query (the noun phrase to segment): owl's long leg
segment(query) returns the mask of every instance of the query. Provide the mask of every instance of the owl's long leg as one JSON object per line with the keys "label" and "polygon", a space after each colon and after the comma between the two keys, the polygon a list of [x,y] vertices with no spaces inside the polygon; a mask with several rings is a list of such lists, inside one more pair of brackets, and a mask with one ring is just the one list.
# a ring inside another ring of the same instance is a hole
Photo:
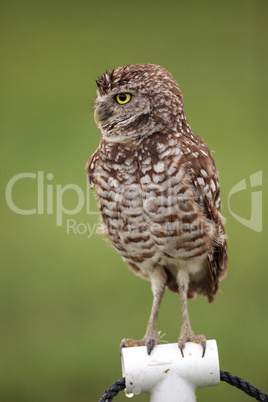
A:
{"label": "owl's long leg", "polygon": [[135,340],[127,338],[122,340],[120,346],[120,351],[123,347],[146,346],[148,354],[150,355],[153,349],[159,342],[159,340],[156,331],[156,324],[160,306],[163,295],[165,290],[166,282],[166,275],[163,268],[159,266],[155,266],[150,276],[151,281],[153,296],[153,303],[151,313],[148,324],[146,332],[144,338],[140,340]]}
{"label": "owl's long leg", "polygon": [[193,331],[191,330],[188,310],[188,306],[187,299],[189,279],[187,272],[179,272],[177,279],[178,283],[179,290],[179,294],[181,299],[182,317],[182,326],[180,335],[178,341],[178,345],[180,349],[182,356],[184,357],[183,349],[184,349],[186,342],[193,342],[198,343],[203,347],[202,357],[204,357],[206,349],[206,339],[204,335],[194,335]]}
{"label": "owl's long leg", "polygon": [[146,339],[146,343],[148,354],[150,354],[154,346],[159,343],[158,337],[156,331],[156,324],[162,298],[165,290],[166,278],[166,276],[163,281],[160,282],[156,280],[152,280],[153,303],[150,317],[147,328],[146,333],[144,337]]}

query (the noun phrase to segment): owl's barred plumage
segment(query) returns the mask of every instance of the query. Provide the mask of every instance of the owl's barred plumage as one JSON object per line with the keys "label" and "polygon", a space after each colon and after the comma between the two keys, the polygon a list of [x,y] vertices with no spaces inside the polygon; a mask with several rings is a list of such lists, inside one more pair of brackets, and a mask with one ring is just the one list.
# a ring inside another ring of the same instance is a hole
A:
{"label": "owl's barred plumage", "polygon": [[190,341],[201,343],[205,353],[205,336],[194,336],[190,327],[187,308],[187,296],[191,298],[198,294],[203,294],[212,302],[218,289],[218,282],[225,276],[227,267],[227,257],[226,238],[220,208],[220,193],[218,177],[214,161],[207,145],[192,131],[184,114],[184,107],[182,95],[178,86],[171,74],[162,67],[150,64],[139,64],[125,66],[103,74],[97,81],[98,95],[95,104],[95,119],[102,133],[100,145],[87,163],[90,186],[96,189],[97,199],[103,222],[102,232],[106,234],[114,247],[133,271],[138,275],[151,281],[154,298],[152,311],[145,337],[140,341],[124,339],[121,346],[146,345],[149,353],[158,341],[155,329],[157,315],[165,287],[181,295],[183,323],[179,343],[182,354],[185,342]]}

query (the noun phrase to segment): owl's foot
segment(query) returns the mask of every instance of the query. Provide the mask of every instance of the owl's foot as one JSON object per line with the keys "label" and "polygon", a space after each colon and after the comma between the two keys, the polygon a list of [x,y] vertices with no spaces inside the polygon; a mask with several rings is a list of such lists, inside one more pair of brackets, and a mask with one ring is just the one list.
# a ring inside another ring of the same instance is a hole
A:
{"label": "owl's foot", "polygon": [[183,349],[184,349],[186,342],[192,342],[197,343],[201,345],[203,350],[202,355],[202,357],[204,357],[206,349],[206,337],[203,335],[194,335],[192,331],[182,331],[180,336],[178,340],[178,345],[182,355],[183,358],[184,356]]}
{"label": "owl's foot", "polygon": [[152,337],[146,337],[140,340],[134,340],[129,338],[125,338],[121,341],[120,348],[120,355],[121,353],[122,348],[127,347],[147,346],[147,351],[148,355],[150,355],[154,347],[158,344],[159,344],[159,341],[156,335]]}

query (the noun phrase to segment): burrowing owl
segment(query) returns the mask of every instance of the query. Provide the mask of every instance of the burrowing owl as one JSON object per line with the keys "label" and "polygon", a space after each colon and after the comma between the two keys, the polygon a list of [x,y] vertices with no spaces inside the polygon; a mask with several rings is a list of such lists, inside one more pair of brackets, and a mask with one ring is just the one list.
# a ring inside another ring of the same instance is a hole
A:
{"label": "burrowing owl", "polygon": [[206,340],[204,335],[195,336],[190,326],[187,305],[187,297],[192,298],[197,294],[203,294],[212,302],[218,289],[218,283],[225,275],[227,267],[227,255],[226,238],[220,208],[219,183],[215,164],[208,146],[192,131],[184,114],[183,97],[177,84],[170,73],[162,67],[151,64],[126,65],[103,74],[96,80],[98,89],[95,104],[95,121],[102,134],[99,146],[87,163],[90,186],[96,189],[97,199],[103,222],[102,232],[106,234],[114,247],[135,274],[151,281],[153,296],[153,305],[147,329],[144,338],[138,341],[126,338],[122,340],[120,347],[146,345],[149,355],[159,340],[156,331],[156,322],[162,297],[166,287],[180,295],[182,308],[182,327],[178,342],[182,355],[186,341],[200,343],[205,354]]}

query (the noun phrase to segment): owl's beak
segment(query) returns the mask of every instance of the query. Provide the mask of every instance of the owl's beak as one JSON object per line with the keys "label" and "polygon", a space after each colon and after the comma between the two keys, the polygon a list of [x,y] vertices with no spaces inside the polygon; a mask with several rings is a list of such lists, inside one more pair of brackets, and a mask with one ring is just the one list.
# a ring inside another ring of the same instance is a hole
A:
{"label": "owl's beak", "polygon": [[100,116],[98,112],[98,111],[97,107],[94,112],[94,119],[95,123],[97,126],[98,128],[99,126]]}
{"label": "owl's beak", "polygon": [[97,126],[99,127],[100,122],[105,122],[111,117],[111,113],[105,108],[98,106],[100,107],[96,107],[94,114],[94,119]]}

